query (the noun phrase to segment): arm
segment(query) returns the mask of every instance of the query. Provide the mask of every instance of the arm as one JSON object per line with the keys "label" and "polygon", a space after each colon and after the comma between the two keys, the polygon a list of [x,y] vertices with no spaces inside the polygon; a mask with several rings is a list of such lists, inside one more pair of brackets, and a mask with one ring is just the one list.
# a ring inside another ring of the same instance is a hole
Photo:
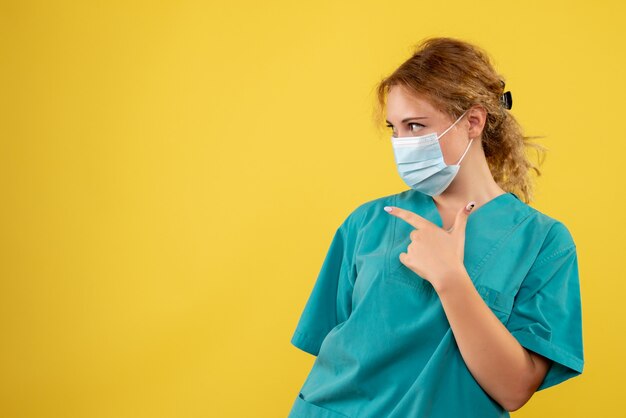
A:
{"label": "arm", "polygon": [[439,296],[461,354],[471,373],[483,389],[503,407],[509,411],[517,410],[529,400],[543,380],[550,365],[550,360],[522,347],[490,309],[478,293],[465,269],[463,268],[452,273],[435,288]]}

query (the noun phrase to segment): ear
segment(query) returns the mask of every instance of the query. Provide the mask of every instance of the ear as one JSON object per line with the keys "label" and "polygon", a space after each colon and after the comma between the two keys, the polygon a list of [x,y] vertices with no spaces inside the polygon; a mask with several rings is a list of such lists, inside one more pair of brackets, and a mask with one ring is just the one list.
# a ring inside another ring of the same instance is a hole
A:
{"label": "ear", "polygon": [[468,132],[469,138],[476,138],[480,137],[484,128],[486,121],[487,116],[487,112],[482,105],[476,105],[469,109],[467,115],[467,119],[469,123],[469,130]]}

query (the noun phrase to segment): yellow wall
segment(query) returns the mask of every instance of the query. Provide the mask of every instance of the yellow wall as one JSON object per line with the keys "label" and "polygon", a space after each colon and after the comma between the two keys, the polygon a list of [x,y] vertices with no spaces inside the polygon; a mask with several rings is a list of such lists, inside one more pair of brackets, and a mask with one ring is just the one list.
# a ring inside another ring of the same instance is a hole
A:
{"label": "yellow wall", "polygon": [[388,139],[375,130],[370,119],[374,84],[408,57],[412,45],[427,35],[456,36],[477,43],[490,51],[515,98],[512,111],[531,135],[547,135],[542,143],[550,149],[534,206],[568,225],[578,245],[582,289],[586,364],[584,375],[535,395],[515,417],[565,417],[616,416],[621,409],[626,331],[623,306],[626,288],[623,210],[626,148],[624,120],[625,7],[622,1],[441,2],[338,0],[240,2],[141,1],[71,2],[0,1],[0,416],[45,418],[269,417],[285,417],[314,360],[288,343],[335,229],[356,204],[406,189],[396,172]]}

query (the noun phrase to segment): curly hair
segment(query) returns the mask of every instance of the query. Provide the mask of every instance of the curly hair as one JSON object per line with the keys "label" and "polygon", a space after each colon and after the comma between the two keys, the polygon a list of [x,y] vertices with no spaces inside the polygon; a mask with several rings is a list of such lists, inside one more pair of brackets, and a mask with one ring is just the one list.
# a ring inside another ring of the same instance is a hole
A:
{"label": "curly hair", "polygon": [[[519,123],[502,102],[505,84],[504,78],[496,72],[488,54],[481,48],[462,40],[446,37],[425,38],[416,45],[413,55],[403,63],[390,75],[382,79],[376,87],[377,98],[374,113],[375,122],[381,129],[384,125],[384,112],[388,90],[395,85],[401,85],[411,92],[423,95],[428,98],[436,109],[445,113],[455,120],[467,109],[474,105],[481,105],[488,113],[481,137],[483,149],[493,178],[503,190],[518,194],[527,204],[533,200],[534,185],[530,176],[530,170],[534,170],[538,176],[542,175],[539,167],[544,162],[546,147],[529,141],[543,136],[525,136]],[[532,163],[526,153],[526,147],[534,148],[539,156],[538,166]]]}

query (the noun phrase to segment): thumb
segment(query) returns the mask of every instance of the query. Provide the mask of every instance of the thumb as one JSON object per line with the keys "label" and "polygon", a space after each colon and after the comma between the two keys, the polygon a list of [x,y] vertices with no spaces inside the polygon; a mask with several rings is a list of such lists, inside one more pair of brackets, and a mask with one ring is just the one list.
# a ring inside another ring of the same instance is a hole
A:
{"label": "thumb", "polygon": [[465,229],[468,217],[475,205],[475,201],[471,201],[466,206],[461,208],[457,213],[453,227],[451,232],[462,233],[464,234]]}

